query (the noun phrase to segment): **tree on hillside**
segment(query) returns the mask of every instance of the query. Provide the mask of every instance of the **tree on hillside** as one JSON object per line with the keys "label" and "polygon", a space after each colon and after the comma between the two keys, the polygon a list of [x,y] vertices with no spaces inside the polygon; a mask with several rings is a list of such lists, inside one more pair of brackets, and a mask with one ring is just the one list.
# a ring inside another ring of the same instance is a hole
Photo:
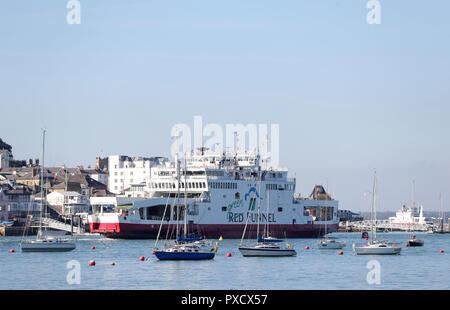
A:
{"label": "tree on hillside", "polygon": [[0,138],[0,150],[9,150],[7,151],[12,152],[12,148],[11,145],[10,145],[5,142]]}

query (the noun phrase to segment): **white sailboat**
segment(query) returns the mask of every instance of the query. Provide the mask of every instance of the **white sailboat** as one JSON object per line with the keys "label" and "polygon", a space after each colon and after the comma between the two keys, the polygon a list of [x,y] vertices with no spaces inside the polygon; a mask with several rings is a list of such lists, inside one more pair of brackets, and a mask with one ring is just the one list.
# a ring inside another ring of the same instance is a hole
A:
{"label": "white sailboat", "polygon": [[[247,247],[248,246],[243,246],[243,241],[245,236],[249,218],[251,214],[248,214],[246,223],[244,231],[242,236],[241,243],[238,249],[244,257],[287,257],[296,256],[296,252],[290,244],[282,245],[283,240],[272,237],[269,233],[269,227],[267,217],[266,222],[267,220],[265,232],[263,237],[260,236],[260,220],[261,190],[261,168],[259,165],[258,171],[259,185],[258,208],[258,212],[257,216],[258,220],[257,227],[257,236],[256,245]],[[270,203],[271,202],[267,201],[267,211],[268,213]]]}
{"label": "white sailboat", "polygon": [[[155,245],[154,255],[160,260],[165,261],[196,260],[213,260],[218,250],[218,242],[215,246],[210,242],[208,242],[196,234],[189,235],[188,232],[187,218],[188,214],[187,191],[187,186],[184,186],[185,190],[184,197],[184,224],[183,235],[181,235],[179,225],[179,204],[177,203],[180,196],[180,186],[178,186],[177,195],[174,200],[173,210],[176,208],[176,240],[174,245],[167,246],[165,249],[158,249],[157,246],[159,239],[161,229],[164,220],[168,205],[166,204],[162,220],[160,230]],[[177,176],[178,184],[181,184],[180,169],[180,163],[177,155]],[[187,165],[185,156],[185,161],[184,180],[186,185]]]}
{"label": "white sailboat", "polygon": [[355,244],[353,244],[353,248],[354,252],[358,255],[399,255],[401,252],[401,248],[396,246],[395,244],[388,244],[387,241],[381,240],[377,240],[376,235],[376,170],[374,174],[373,199],[372,209],[371,232],[372,230],[371,236],[371,240],[366,245],[362,246],[358,246]]}
{"label": "white sailboat", "polygon": [[44,197],[43,198],[44,188],[43,186],[44,182],[44,162],[45,130],[43,130],[42,158],[41,173],[41,179],[40,183],[41,187],[41,203],[39,225],[39,229],[35,240],[30,240],[22,241],[20,245],[22,252],[66,252],[74,250],[76,247],[75,243],[63,238],[52,236],[46,235],[42,230],[42,217]]}
{"label": "white sailboat", "polygon": [[[318,246],[319,249],[342,249],[346,246],[346,242],[339,241],[334,238],[328,236],[327,226],[328,216],[328,207],[326,207],[325,210],[325,216],[326,220],[325,227],[325,233],[323,239],[319,241]],[[327,184],[326,200],[328,201],[328,186]]]}

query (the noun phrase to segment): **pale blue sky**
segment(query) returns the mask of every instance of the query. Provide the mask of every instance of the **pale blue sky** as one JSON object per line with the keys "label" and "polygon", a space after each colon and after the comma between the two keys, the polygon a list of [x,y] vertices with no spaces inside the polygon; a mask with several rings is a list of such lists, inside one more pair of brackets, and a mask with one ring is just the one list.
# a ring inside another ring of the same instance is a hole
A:
{"label": "pale blue sky", "polygon": [[288,167],[298,180],[298,191],[307,196],[315,184],[328,181],[331,193],[341,201],[341,209],[369,210],[370,200],[363,197],[363,192],[371,188],[373,168],[378,169],[380,210],[395,210],[411,200],[412,179],[416,179],[417,199],[429,210],[437,210],[439,193],[443,192],[446,209],[450,211],[450,147],[448,143],[450,107],[450,1],[382,0],[382,25],[366,24],[366,0],[287,0],[283,1],[255,0],[217,1],[207,0],[165,1],[81,0],[81,25],[66,25],[66,0],[46,0],[34,1],[17,0],[0,2],[0,137],[12,145],[15,158],[40,157],[40,127],[48,130],[47,157],[49,165],[94,165],[95,157],[116,154],[169,156],[171,142],[170,129],[177,123],[193,124],[193,115],[201,115],[205,124],[252,123],[279,123],[281,138],[281,165]]}

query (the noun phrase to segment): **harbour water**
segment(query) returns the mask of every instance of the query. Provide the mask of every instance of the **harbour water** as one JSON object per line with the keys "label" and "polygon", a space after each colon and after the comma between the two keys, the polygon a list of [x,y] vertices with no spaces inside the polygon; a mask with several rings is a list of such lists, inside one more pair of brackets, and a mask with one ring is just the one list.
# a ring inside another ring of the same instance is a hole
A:
{"label": "harbour water", "polygon": [[[102,290],[206,290],[214,289],[227,290],[330,290],[338,289],[357,290],[392,290],[450,290],[450,268],[449,270],[450,235],[439,235],[417,234],[418,238],[425,240],[425,246],[420,248],[405,248],[408,237],[407,233],[378,234],[378,239],[386,239],[397,244],[403,248],[400,256],[356,256],[352,250],[352,242],[362,243],[361,233],[338,233],[333,236],[346,241],[347,245],[342,256],[338,255],[338,250],[317,250],[317,239],[301,239],[289,240],[299,254],[295,257],[279,258],[243,258],[237,249],[240,240],[225,240],[220,242],[219,252],[213,261],[183,261],[177,262],[159,261],[151,254],[155,240],[112,240],[97,236],[78,237],[77,242],[77,249],[67,253],[21,253],[19,246],[20,237],[5,237],[0,239],[0,289],[38,290],[42,289],[83,290],[97,289]],[[67,263],[71,261],[77,261],[81,264],[80,275],[80,284],[69,284],[67,280],[68,273],[74,268],[68,269]],[[367,267],[368,261],[377,260],[380,265],[380,284],[369,284],[367,280],[368,274],[373,271]],[[88,264],[93,259],[97,265],[91,268]],[[141,255],[149,259],[143,262],[138,260]],[[16,253],[9,253],[9,249],[14,249]],[[233,257],[227,257],[226,253],[231,253]],[[446,251],[441,255],[440,250]]]}

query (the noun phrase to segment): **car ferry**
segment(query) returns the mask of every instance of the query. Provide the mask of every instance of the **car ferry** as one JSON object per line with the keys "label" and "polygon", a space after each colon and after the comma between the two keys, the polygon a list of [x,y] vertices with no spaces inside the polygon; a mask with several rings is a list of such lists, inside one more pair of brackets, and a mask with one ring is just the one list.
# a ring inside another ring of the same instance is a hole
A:
{"label": "car ferry", "polygon": [[338,201],[332,198],[321,185],[316,185],[309,197],[303,197],[295,194],[296,186],[296,179],[288,178],[288,169],[268,167],[267,162],[256,153],[222,153],[218,154],[203,148],[197,154],[187,154],[182,161],[164,162],[151,168],[151,173],[145,182],[130,188],[137,188],[143,195],[127,194],[131,197],[141,196],[128,206],[116,206],[110,213],[103,208],[88,217],[91,232],[102,234],[109,238],[142,239],[156,239],[158,235],[176,238],[173,228],[176,221],[183,221],[184,215],[188,216],[188,229],[206,238],[241,238],[243,230],[247,222],[248,238],[256,238],[258,218],[257,207],[257,199],[263,205],[270,204],[270,212],[259,214],[260,224],[269,223],[272,237],[283,238],[307,238],[324,236],[326,229],[328,233],[337,231],[339,222],[337,215]]}

